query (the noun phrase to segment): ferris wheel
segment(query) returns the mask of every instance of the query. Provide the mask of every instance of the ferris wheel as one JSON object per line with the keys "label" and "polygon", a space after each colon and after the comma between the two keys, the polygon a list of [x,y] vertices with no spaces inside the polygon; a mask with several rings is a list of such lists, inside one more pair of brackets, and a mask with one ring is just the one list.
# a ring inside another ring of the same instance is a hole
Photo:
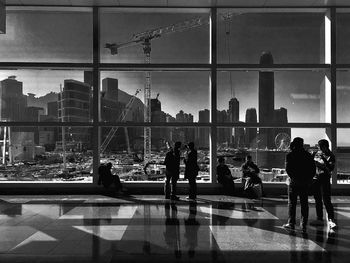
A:
{"label": "ferris wheel", "polygon": [[291,140],[290,136],[286,133],[278,133],[275,138],[275,145],[278,151],[279,150],[287,150],[289,147]]}

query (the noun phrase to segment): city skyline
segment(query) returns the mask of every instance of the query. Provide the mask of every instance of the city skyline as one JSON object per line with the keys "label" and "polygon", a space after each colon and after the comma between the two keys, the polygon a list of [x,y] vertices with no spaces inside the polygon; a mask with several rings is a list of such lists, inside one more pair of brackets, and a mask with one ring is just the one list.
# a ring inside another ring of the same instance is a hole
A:
{"label": "city skyline", "polygon": [[[324,138],[324,132],[322,132],[322,129],[304,129],[300,128],[302,129],[292,129],[292,137],[295,136],[304,136],[305,138],[305,142],[312,145],[314,144],[313,140],[315,140],[315,135],[316,136],[317,136],[316,138]],[[229,107],[227,110],[229,111]],[[296,131],[300,131],[300,133],[298,132]],[[24,82],[23,85],[24,87]],[[76,81],[75,79],[74,81]],[[209,111],[208,112],[209,114]],[[198,113],[199,115],[199,112]]]}

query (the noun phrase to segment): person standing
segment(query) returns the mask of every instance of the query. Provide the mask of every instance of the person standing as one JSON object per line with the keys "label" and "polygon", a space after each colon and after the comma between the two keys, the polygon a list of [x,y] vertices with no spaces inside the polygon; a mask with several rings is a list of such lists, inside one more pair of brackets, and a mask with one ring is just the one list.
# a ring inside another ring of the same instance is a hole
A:
{"label": "person standing", "polygon": [[309,187],[315,174],[316,167],[311,154],[306,151],[303,146],[303,139],[299,137],[295,137],[290,146],[291,152],[287,154],[286,159],[286,171],[289,177],[289,180],[287,180],[288,186],[288,223],[283,225],[284,228],[290,230],[294,230],[296,222],[296,209],[297,201],[298,195],[300,199],[301,211],[301,220],[300,225],[303,232],[306,232],[309,211],[308,202],[308,193]]}
{"label": "person standing", "polygon": [[196,199],[197,191],[196,178],[198,174],[199,168],[199,167],[197,163],[197,152],[195,148],[194,149],[194,144],[195,143],[191,142],[187,144],[187,151],[186,156],[184,161],[185,163],[185,179],[188,179],[189,183],[189,195],[188,199],[191,200],[195,201]]}
{"label": "person standing", "polygon": [[172,147],[169,147],[169,150],[166,155],[164,163],[166,167],[166,178],[164,187],[165,199],[179,200],[179,197],[176,196],[177,184],[177,180],[179,179],[180,165],[180,152],[181,142],[177,141],[174,146],[174,150]]}
{"label": "person standing", "polygon": [[328,141],[324,139],[318,140],[318,146],[319,150],[314,154],[314,159],[316,166],[316,174],[313,180],[313,185],[314,195],[316,206],[316,210],[317,218],[316,223],[323,224],[323,205],[324,203],[327,212],[328,220],[328,225],[330,229],[335,229],[337,226],[334,219],[334,210],[333,206],[331,202],[331,186],[330,184],[331,174],[334,169],[335,165],[335,158],[334,154],[330,150]]}

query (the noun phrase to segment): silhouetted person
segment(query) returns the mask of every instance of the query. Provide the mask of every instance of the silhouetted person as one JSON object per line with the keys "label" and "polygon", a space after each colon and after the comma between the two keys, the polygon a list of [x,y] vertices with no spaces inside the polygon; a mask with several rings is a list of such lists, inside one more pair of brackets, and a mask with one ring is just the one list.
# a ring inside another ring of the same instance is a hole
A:
{"label": "silhouetted person", "polygon": [[198,174],[199,168],[198,164],[197,163],[197,152],[194,147],[194,143],[190,142],[187,146],[187,150],[185,160],[184,159],[185,165],[185,179],[188,179],[189,183],[189,195],[188,199],[193,200],[195,200],[197,195],[197,191],[196,178]]}
{"label": "silhouetted person", "polygon": [[[179,179],[180,165],[180,152],[181,142],[176,142],[174,148],[169,147],[169,150],[166,155],[164,163],[166,167],[166,178],[164,188],[165,199],[179,200],[179,197],[176,196],[177,180]],[[171,181],[171,186],[170,184]]]}
{"label": "silhouetted person", "polygon": [[333,206],[331,202],[331,186],[330,184],[331,174],[334,169],[335,165],[335,158],[334,154],[330,150],[328,141],[324,139],[318,141],[318,146],[319,150],[314,154],[314,159],[316,166],[316,174],[313,180],[313,188],[315,201],[316,205],[316,209],[317,219],[318,223],[323,223],[323,205],[324,203],[327,212],[329,229],[333,229],[336,228],[336,224],[334,220],[334,210]]}
{"label": "silhouetted person", "polygon": [[[177,217],[177,208],[175,204],[173,203],[170,205],[169,203],[165,203],[165,218],[166,216],[165,225],[165,229],[164,236],[166,244],[171,248],[174,249],[174,253],[176,258],[180,258],[181,256],[180,233],[180,228],[179,230],[180,223]],[[170,207],[171,209],[171,214],[170,211]]]}
{"label": "silhouetted person", "polygon": [[219,163],[217,167],[216,174],[217,172],[217,181],[223,186],[224,192],[227,195],[232,195],[234,194],[235,186],[233,178],[230,170],[226,164],[225,163],[225,158],[223,157],[219,157],[218,161]]}
{"label": "silhouetted person", "polygon": [[256,195],[253,190],[253,188],[255,184],[259,184],[261,188],[261,193],[263,193],[263,186],[261,178],[258,175],[260,171],[258,167],[252,160],[252,156],[248,155],[246,157],[246,161],[242,166],[241,168],[242,172],[242,179],[245,179],[244,191],[246,192],[249,197],[255,197]]}
{"label": "silhouetted person", "polygon": [[119,176],[115,174],[112,174],[111,170],[112,166],[112,163],[108,162],[110,163],[105,164],[101,164],[98,169],[99,177],[98,181],[98,185],[102,185],[101,184],[106,188],[109,188],[113,184],[117,192],[121,192],[124,190],[123,189]]}
{"label": "silhouetted person", "polygon": [[308,192],[312,179],[315,174],[315,164],[312,155],[307,152],[303,147],[303,139],[299,137],[295,137],[290,146],[291,152],[287,154],[286,159],[286,171],[289,177],[287,181],[288,185],[288,220],[287,224],[284,224],[283,227],[289,230],[294,230],[296,222],[296,209],[297,201],[298,195],[300,199],[301,211],[301,220],[300,225],[303,231],[306,232],[309,211],[308,202]]}
{"label": "silhouetted person", "polygon": [[196,219],[197,209],[197,205],[195,202],[191,202],[189,206],[189,215],[187,219],[184,219],[185,228],[185,232],[186,244],[188,248],[188,254],[190,258],[194,257],[195,253],[195,249],[198,245],[198,232],[200,225],[200,224]]}

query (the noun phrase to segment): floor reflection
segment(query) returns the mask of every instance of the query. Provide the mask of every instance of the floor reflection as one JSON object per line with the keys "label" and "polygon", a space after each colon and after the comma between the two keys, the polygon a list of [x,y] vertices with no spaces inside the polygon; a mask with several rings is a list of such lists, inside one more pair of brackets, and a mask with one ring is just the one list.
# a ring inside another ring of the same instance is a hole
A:
{"label": "floor reflection", "polygon": [[[203,196],[198,198],[199,202],[189,202],[183,198],[179,201],[170,201],[158,196],[118,198],[82,196],[71,198],[66,196],[47,198],[31,196],[17,198],[4,196],[0,201],[0,262],[45,262],[46,257],[53,262],[62,262],[71,257],[80,262],[148,262],[155,258],[165,261],[229,262],[233,259],[246,262],[259,260],[261,262],[275,260],[286,262],[341,262],[349,257],[350,247],[350,198],[334,199],[336,218],[340,227],[338,231],[329,231],[327,225],[317,226],[309,225],[307,235],[297,229],[292,234],[280,227],[287,220],[287,203],[285,199],[263,199],[264,202],[232,197],[223,200],[222,196]],[[310,203],[310,219],[316,218],[314,205]]]}

